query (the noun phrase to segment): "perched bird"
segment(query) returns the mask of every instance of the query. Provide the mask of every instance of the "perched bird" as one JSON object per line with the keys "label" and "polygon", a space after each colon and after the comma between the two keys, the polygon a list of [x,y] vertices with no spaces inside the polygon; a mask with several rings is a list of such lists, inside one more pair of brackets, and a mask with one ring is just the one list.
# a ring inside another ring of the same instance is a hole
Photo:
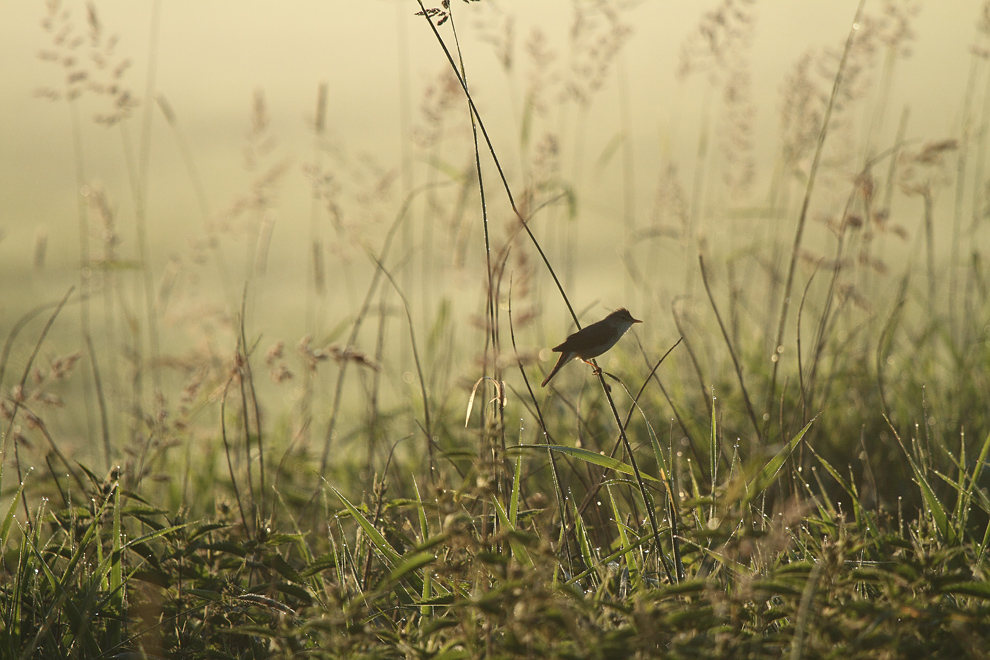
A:
{"label": "perched bird", "polygon": [[561,355],[556,364],[540,386],[544,388],[554,375],[567,363],[575,358],[579,358],[595,368],[596,374],[601,372],[589,360],[602,354],[611,348],[633,324],[643,322],[634,318],[626,308],[620,308],[610,314],[602,320],[587,326],[569,336],[564,342],[552,349],[555,353],[560,351]]}

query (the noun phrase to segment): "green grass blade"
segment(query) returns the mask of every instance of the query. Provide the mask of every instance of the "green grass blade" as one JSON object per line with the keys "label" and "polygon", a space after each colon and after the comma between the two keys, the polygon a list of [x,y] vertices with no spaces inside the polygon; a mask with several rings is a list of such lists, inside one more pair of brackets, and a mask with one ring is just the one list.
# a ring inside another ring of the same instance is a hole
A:
{"label": "green grass blade", "polygon": [[380,554],[384,556],[393,568],[399,564],[401,560],[401,556],[369,520],[334,487],[330,486],[331,488],[341,501],[352,517],[357,522],[367,535]]}
{"label": "green grass blade", "polygon": [[[958,501],[959,507],[959,512],[956,518],[959,522],[959,533],[962,534],[969,517],[969,512],[974,490],[981,476],[987,457],[990,452],[990,434],[988,434],[983,444],[979,455],[974,465],[972,472],[968,479],[965,479],[965,485],[961,493]],[[963,479],[962,474],[960,479]]]}
{"label": "green grass blade", "polygon": [[812,454],[840,486],[848,495],[852,501],[855,509],[856,518],[864,523],[871,532],[872,538],[877,539],[880,537],[880,533],[876,526],[875,521],[863,509],[861,505],[861,500],[855,488],[848,481],[844,479],[832,465],[812,447],[808,444],[808,448]]}
{"label": "green grass blade", "polygon": [[[415,494],[416,506],[421,538],[424,543],[429,537],[429,527],[425,509],[415,477],[413,477],[413,490]],[[423,570],[423,587],[421,593],[421,597],[424,602],[428,602],[432,598],[433,592],[433,573],[428,570]],[[432,609],[430,605],[422,605],[420,609],[420,615],[426,617],[430,616]]]}
{"label": "green grass blade", "polygon": [[515,462],[515,466],[509,506],[508,519],[510,525],[512,529],[516,529],[521,477],[521,472],[522,460],[520,456]]}
{"label": "green grass blade", "polygon": [[436,561],[436,556],[430,552],[423,551],[411,553],[404,556],[395,568],[391,572],[388,579],[393,582],[397,582]]}
{"label": "green grass blade", "polygon": [[796,446],[800,442],[815,420],[813,419],[804,427],[783,447],[776,454],[747,485],[746,502],[751,501],[758,496],[773,483],[779,471]]}
{"label": "green grass blade", "polygon": [[578,541],[580,550],[585,566],[590,569],[597,565],[591,550],[591,543],[582,517],[575,503],[573,512],[575,524],[575,535]]}
{"label": "green grass blade", "polygon": [[713,396],[711,418],[710,447],[709,445],[710,457],[711,495],[711,503],[709,517],[714,518],[716,509],[716,490],[717,478],[718,456],[717,429],[716,408]]}
{"label": "green grass blade", "polygon": [[8,536],[12,525],[17,504],[21,497],[25,486],[24,482],[21,483],[9,506],[4,518],[2,525],[0,525],[0,554],[3,551],[8,540]]}
{"label": "green grass blade", "polygon": [[[652,529],[641,536],[637,537],[626,546],[620,548],[614,551],[600,560],[602,564],[606,564],[617,559],[625,554],[634,550],[646,544],[652,543],[654,539]],[[597,568],[593,565],[573,576],[564,583],[569,585],[575,584],[589,575]]]}
{"label": "green grass blade", "polygon": [[[606,485],[606,491],[608,494],[610,503],[620,542],[620,547],[629,547],[629,541],[625,530],[625,526],[622,521],[615,498],[612,492],[611,486]],[[631,549],[624,554],[626,565],[630,572],[631,579],[634,584],[638,584],[640,573],[640,567],[636,561],[635,555]]]}
{"label": "green grass blade", "polygon": [[110,605],[112,616],[110,623],[108,624],[109,640],[113,648],[118,648],[121,643],[121,630],[120,621],[125,618],[125,596],[122,561],[123,551],[121,543],[122,539],[121,518],[121,490],[119,482],[114,484],[114,501],[110,579]]}
{"label": "green grass blade", "polygon": [[979,546],[979,549],[977,563],[977,567],[981,568],[987,553],[987,548],[990,543],[990,522],[988,522],[984,534],[982,541]]}
{"label": "green grass blade", "polygon": [[499,501],[493,497],[494,505],[500,524],[504,526],[507,532],[507,536],[513,556],[522,564],[526,566],[533,566],[533,561],[525,547],[512,534],[516,531],[504,509]]}
{"label": "green grass blade", "polygon": [[932,515],[934,521],[939,532],[946,541],[953,542],[955,539],[955,530],[951,525],[944,508],[928,482],[915,462],[909,456],[909,461],[914,472],[916,480],[922,493],[923,498]]}
{"label": "green grass blade", "polygon": [[[583,449],[557,445],[518,445],[509,449],[510,452],[520,450],[553,450],[592,464],[624,474],[635,476],[635,472],[631,465],[605,455]],[[641,471],[640,473],[643,479],[656,482],[660,480]]]}

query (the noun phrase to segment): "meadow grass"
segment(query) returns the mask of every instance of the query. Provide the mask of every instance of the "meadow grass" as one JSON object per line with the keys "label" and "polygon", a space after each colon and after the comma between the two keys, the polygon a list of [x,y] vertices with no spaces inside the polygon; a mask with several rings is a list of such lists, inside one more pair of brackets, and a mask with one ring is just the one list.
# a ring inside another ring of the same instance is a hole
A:
{"label": "meadow grass", "polygon": [[[254,326],[283,312],[264,291],[273,199],[291,168],[274,154],[263,94],[255,97],[247,151],[252,180],[245,195],[211,218],[192,258],[152,273],[141,205],[143,143],[126,137],[134,98],[111,84],[88,88],[80,75],[49,96],[67,102],[74,127],[82,94],[108,93],[116,110],[97,119],[120,130],[135,180],[134,255],[120,253],[114,205],[80,173],[80,281],[59,299],[28,310],[9,327],[0,360],[3,424],[0,524],[0,657],[654,658],[983,658],[990,643],[990,479],[984,472],[990,452],[990,276],[985,266],[984,131],[923,143],[905,139],[904,116],[894,144],[879,144],[879,128],[853,147],[834,144],[864,115],[875,127],[888,112],[884,96],[865,102],[868,75],[887,87],[910,36],[911,12],[893,4],[875,15],[861,5],[837,51],[809,52],[785,87],[780,154],[765,207],[730,202],[754,182],[745,60],[752,2],[725,0],[685,41],[682,76],[708,71],[715,101],[703,128],[692,186],[670,171],[660,175],[651,223],[640,223],[631,208],[612,234],[627,258],[624,287],[643,307],[669,309],[679,337],[632,333],[600,361],[601,375],[572,364],[545,391],[536,387],[547,367],[531,338],[559,331],[539,314],[555,308],[579,327],[597,315],[571,300],[580,263],[582,198],[563,171],[560,137],[542,107],[560,102],[580,117],[612,71],[629,31],[620,8],[575,5],[574,61],[552,100],[547,79],[533,78],[523,106],[518,182],[506,172],[471,94],[457,7],[418,8],[449,68],[425,94],[415,146],[431,165],[427,181],[396,194],[390,175],[343,164],[324,146],[326,90],[320,87],[314,118],[314,159],[303,168],[312,188],[312,217],[306,237],[305,327],[294,345],[262,338]],[[494,12],[477,28],[512,74],[511,20]],[[774,226],[717,244],[713,223],[754,214]],[[653,276],[671,252],[687,253],[674,295]],[[71,18],[50,4],[54,54],[71,44]],[[450,291],[455,277],[472,280],[475,315],[459,314]],[[220,303],[198,300],[180,282],[211,273]],[[974,74],[963,102],[973,124],[986,127],[990,106],[979,107]],[[91,47],[111,58],[94,8],[87,22]],[[534,35],[525,49],[538,72],[553,55]],[[161,113],[183,145],[180,121],[163,101],[140,110]],[[936,251],[935,223],[949,215],[950,250]],[[176,325],[197,330],[192,347],[169,336]],[[125,67],[107,62],[101,70],[121,79]],[[988,75],[990,64],[975,53],[974,70]]]}

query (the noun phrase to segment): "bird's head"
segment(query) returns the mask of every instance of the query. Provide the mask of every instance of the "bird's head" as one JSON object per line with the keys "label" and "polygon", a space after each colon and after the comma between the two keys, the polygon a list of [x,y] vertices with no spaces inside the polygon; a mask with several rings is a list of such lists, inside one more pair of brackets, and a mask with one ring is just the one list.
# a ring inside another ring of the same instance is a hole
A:
{"label": "bird's head", "polygon": [[624,308],[619,308],[610,314],[607,318],[617,325],[620,325],[627,328],[636,323],[642,323],[642,321],[634,318],[628,310]]}

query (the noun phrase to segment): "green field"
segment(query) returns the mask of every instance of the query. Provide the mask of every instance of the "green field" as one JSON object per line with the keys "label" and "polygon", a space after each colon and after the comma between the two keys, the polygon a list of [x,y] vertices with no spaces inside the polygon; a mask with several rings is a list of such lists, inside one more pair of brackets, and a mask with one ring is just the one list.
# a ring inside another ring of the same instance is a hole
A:
{"label": "green field", "polygon": [[[564,2],[561,17],[483,0],[428,8],[413,2],[375,5],[380,26],[398,17],[398,119],[377,99],[358,129],[341,122],[349,96],[315,81],[309,108],[292,107],[302,138],[280,140],[278,99],[259,89],[245,101],[239,134],[221,121],[188,119],[169,102],[168,63],[169,6],[150,2],[150,34],[114,31],[115,3],[38,5],[39,60],[51,76],[36,85],[37,116],[23,123],[62,136],[63,163],[14,167],[0,248],[0,434],[0,658],[964,658],[990,654],[990,355],[990,6],[870,2],[807,6],[807,16],[830,14],[841,31],[817,35],[768,83],[759,66],[773,57],[762,26],[794,5],[735,0],[709,3],[680,25],[675,60],[643,63],[658,3]],[[601,374],[577,360],[540,388],[556,357],[549,347],[620,306],[642,321],[597,361]],[[911,56],[944,51],[947,65],[918,110],[902,97],[931,62]],[[673,79],[668,113],[644,121],[644,92],[660,77]],[[953,39],[938,31],[966,9],[967,32]],[[387,157],[367,135],[377,131],[401,136]],[[363,51],[351,44],[340,72],[360,69]],[[431,62],[427,79],[403,68],[414,56]],[[30,152],[27,135],[4,142]]]}

